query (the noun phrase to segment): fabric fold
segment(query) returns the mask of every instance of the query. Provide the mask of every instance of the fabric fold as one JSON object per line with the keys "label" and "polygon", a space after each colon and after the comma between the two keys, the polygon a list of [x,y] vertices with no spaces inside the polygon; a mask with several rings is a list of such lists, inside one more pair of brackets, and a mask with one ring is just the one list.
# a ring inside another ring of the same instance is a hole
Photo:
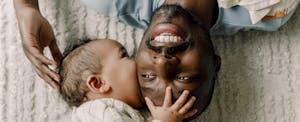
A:
{"label": "fabric fold", "polygon": [[226,9],[237,6],[241,6],[247,9],[249,13],[252,24],[255,24],[261,21],[275,19],[283,17],[296,8],[299,2],[299,0],[219,0],[219,7],[225,8]]}

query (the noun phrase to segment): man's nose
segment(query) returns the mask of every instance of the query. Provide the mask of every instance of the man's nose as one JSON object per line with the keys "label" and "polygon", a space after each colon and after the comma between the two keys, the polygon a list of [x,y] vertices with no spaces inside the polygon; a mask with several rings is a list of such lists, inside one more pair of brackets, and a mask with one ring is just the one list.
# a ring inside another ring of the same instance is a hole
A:
{"label": "man's nose", "polygon": [[179,63],[179,59],[175,56],[168,55],[164,54],[160,54],[156,55],[152,58],[154,58],[154,61],[156,65],[165,66],[169,66],[178,65]]}
{"label": "man's nose", "polygon": [[168,74],[172,74],[175,70],[177,64],[178,65],[180,61],[176,56],[172,56],[163,54],[157,54],[159,55],[155,55],[153,58],[155,66],[155,67],[159,73],[159,74],[163,76],[161,77],[167,78],[169,77]]}

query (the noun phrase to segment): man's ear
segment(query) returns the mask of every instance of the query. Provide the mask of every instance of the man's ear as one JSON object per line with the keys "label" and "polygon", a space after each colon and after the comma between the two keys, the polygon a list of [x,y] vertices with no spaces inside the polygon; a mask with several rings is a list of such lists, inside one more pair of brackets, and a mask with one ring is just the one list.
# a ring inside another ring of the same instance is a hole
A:
{"label": "man's ear", "polygon": [[90,75],[86,80],[86,84],[90,91],[95,93],[102,94],[107,93],[110,89],[111,88],[109,84],[102,79],[100,75]]}
{"label": "man's ear", "polygon": [[219,72],[219,71],[221,67],[221,57],[217,55],[215,55],[215,72]]}

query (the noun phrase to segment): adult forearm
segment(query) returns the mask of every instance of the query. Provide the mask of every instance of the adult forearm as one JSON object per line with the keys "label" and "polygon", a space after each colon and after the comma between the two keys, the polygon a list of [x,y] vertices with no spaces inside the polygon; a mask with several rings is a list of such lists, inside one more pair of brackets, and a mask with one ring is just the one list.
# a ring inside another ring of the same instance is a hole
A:
{"label": "adult forearm", "polygon": [[[36,71],[38,75],[54,88],[58,91],[60,91],[60,87],[58,82],[61,80],[61,76],[48,67],[51,65],[54,66],[58,66],[62,58],[62,55],[56,43],[55,34],[54,36],[53,30],[51,26],[45,17],[43,17],[39,11],[38,0],[14,0],[14,5],[16,12],[20,33],[22,41],[23,50],[26,56],[30,61],[33,65],[33,67]],[[54,60],[49,59],[48,57],[43,54],[43,52],[46,47],[49,47],[51,53]]]}
{"label": "adult forearm", "polygon": [[17,12],[23,9],[21,8],[29,7],[34,8],[38,10],[39,10],[38,1],[39,0],[14,0],[14,6],[17,13],[19,13]]}

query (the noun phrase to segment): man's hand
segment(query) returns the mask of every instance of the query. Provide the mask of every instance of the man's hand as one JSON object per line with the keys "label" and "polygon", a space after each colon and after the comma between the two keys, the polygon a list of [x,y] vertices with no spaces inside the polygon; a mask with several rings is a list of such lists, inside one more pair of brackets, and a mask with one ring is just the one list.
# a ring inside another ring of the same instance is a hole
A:
{"label": "man's hand", "polygon": [[[49,23],[41,14],[38,9],[31,7],[23,7],[23,8],[16,11],[17,15],[20,32],[22,39],[22,44],[24,52],[27,57],[33,65],[38,75],[54,88],[58,91],[60,90],[58,83],[61,79],[59,75],[53,71],[47,66],[51,65],[57,67],[59,64],[62,57],[62,55],[56,43],[55,37],[52,29],[50,24]],[[48,47],[48,45],[54,60],[51,60],[45,56],[44,56],[43,52],[46,46],[47,47]]]}
{"label": "man's hand", "polygon": [[167,87],[166,90],[165,95],[164,102],[162,106],[155,106],[153,102],[148,98],[147,97],[145,98],[146,102],[146,103],[151,113],[153,119],[155,120],[159,120],[165,122],[180,122],[185,119],[190,117],[197,113],[197,111],[196,109],[190,110],[196,100],[196,99],[193,95],[187,102],[187,99],[189,95],[189,91],[185,90],[181,95],[176,101],[173,105],[172,102],[172,94],[171,87]]}

